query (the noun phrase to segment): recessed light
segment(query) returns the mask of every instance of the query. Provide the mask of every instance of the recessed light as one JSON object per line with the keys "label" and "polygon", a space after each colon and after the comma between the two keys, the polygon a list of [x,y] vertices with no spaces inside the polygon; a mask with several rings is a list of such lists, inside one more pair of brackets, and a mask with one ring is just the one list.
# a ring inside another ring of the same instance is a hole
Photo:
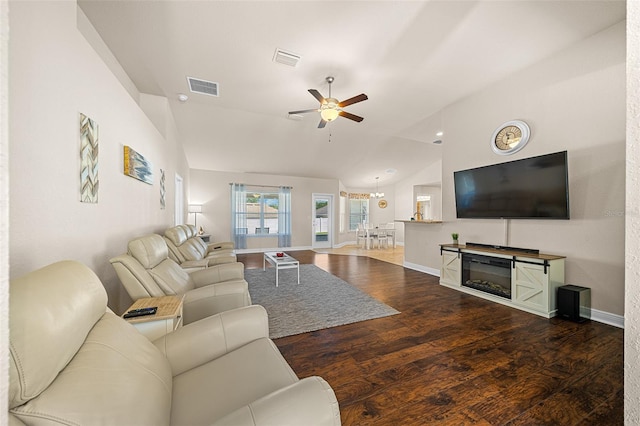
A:
{"label": "recessed light", "polygon": [[394,174],[398,171],[396,169],[390,168],[386,170],[385,173],[390,174]]}
{"label": "recessed light", "polygon": [[181,102],[186,102],[188,100],[188,96],[184,94],[178,94],[178,100]]}
{"label": "recessed light", "polygon": [[439,136],[443,136],[443,132],[441,131],[440,131],[436,133],[436,136],[441,137]]}

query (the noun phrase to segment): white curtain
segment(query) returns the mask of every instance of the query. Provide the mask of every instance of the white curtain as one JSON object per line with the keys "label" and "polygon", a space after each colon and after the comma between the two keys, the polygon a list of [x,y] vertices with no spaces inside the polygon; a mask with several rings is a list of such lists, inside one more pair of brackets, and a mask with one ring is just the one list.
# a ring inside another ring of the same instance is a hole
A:
{"label": "white curtain", "polygon": [[291,187],[283,187],[285,186],[279,188],[279,203],[278,226],[278,247],[291,247]]}
{"label": "white curtain", "polygon": [[247,222],[246,199],[246,187],[242,184],[232,183],[231,186],[231,237],[237,249],[247,249]]}

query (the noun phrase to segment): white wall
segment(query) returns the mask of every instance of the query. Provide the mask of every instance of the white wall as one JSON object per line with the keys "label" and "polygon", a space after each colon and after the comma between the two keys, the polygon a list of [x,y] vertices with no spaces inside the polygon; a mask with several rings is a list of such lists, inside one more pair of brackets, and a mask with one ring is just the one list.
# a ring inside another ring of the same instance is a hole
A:
{"label": "white wall", "polygon": [[640,1],[627,1],[627,132],[626,155],[627,172],[626,177],[627,190],[626,207],[626,237],[625,328],[624,342],[625,380],[624,385],[625,395],[624,408],[626,425],[640,425],[640,260],[640,95]]}
{"label": "white wall", "polygon": [[[614,320],[621,320],[624,310],[624,276],[625,86],[625,23],[622,22],[475,95],[454,104],[442,111],[445,135],[442,158],[443,226],[420,227],[425,234],[419,238],[433,242],[426,247],[416,246],[423,257],[420,264],[439,271],[440,259],[438,244],[451,241],[450,232],[459,232],[461,244],[468,241],[538,249],[542,252],[566,256],[566,282],[592,288],[592,308],[614,315]],[[501,220],[456,220],[453,180],[454,171],[549,153],[568,150],[571,215],[570,221],[509,220],[509,239],[505,235],[505,222]],[[532,129],[531,141],[523,150],[507,158],[493,154],[489,144],[490,136],[499,125],[513,119],[524,119]],[[405,235],[405,251],[410,252],[409,237]]]}
{"label": "white wall", "polygon": [[[111,307],[118,311],[127,307],[129,301],[108,259],[127,250],[126,243],[131,238],[151,232],[162,232],[173,223],[174,189],[174,176],[177,172],[187,179],[188,169],[185,157],[169,117],[165,117],[165,138],[148,118],[119,80],[78,30],[76,1],[52,2],[10,2],[11,37],[10,42],[10,123],[10,256],[11,278],[62,259],[74,259],[85,263],[98,274],[107,289]],[[78,115],[81,111],[99,124],[99,200],[97,204],[81,203],[79,195],[79,142]],[[123,174],[123,145],[128,145],[149,159],[153,166],[154,182],[151,186]],[[166,172],[166,209],[160,209],[160,168]],[[154,122],[160,123],[156,111]]]}
{"label": "white wall", "polygon": [[8,129],[8,50],[9,29],[8,2],[0,2],[0,425],[8,424],[7,412],[8,404],[9,349],[8,340],[9,296],[8,292],[9,282],[9,230],[8,225],[9,213],[8,178],[9,174],[8,147],[9,140]]}
{"label": "white wall", "polygon": [[[198,214],[197,221],[198,227],[203,226],[204,230],[212,235],[212,241],[228,241],[231,237],[231,231],[230,182],[241,183],[248,185],[292,186],[292,248],[309,248],[312,244],[312,226],[314,215],[312,208],[312,193],[334,194],[334,235],[338,235],[339,189],[339,180],[334,180],[258,174],[250,173],[232,173],[191,169],[190,173],[189,204],[203,204],[203,214]],[[277,237],[262,237],[248,238],[247,251],[277,248]],[[189,214],[185,222],[194,224],[194,214]]]}
{"label": "white wall", "polygon": [[[433,184],[442,182],[442,160],[439,160],[427,166],[421,171],[395,185],[395,194],[394,207],[395,219],[400,220],[409,220],[414,216],[415,210],[414,186],[419,185]],[[396,239],[404,245],[405,237],[405,232],[403,223],[396,223]],[[441,217],[441,202],[442,198],[440,196],[440,219]]]}

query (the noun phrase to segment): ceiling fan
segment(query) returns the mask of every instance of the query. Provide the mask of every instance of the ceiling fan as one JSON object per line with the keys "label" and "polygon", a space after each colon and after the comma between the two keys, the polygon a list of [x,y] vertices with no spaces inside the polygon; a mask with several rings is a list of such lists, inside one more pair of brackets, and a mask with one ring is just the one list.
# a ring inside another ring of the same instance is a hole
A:
{"label": "ceiling fan", "polygon": [[316,109],[312,109],[288,112],[291,114],[300,114],[314,112],[320,112],[321,118],[318,128],[324,128],[328,122],[335,120],[339,116],[358,122],[362,121],[364,118],[347,112],[342,109],[343,107],[367,100],[368,98],[366,94],[361,94],[340,102],[336,99],[331,97],[331,86],[335,77],[329,76],[325,79],[329,85],[329,97],[325,98],[315,89],[311,89],[307,90],[320,102],[320,107]]}

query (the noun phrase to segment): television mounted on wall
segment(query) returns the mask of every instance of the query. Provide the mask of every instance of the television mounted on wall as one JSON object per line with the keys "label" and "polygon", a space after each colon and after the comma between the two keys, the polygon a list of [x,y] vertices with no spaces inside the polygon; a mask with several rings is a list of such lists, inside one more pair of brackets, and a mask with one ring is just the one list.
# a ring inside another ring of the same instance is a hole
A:
{"label": "television mounted on wall", "polygon": [[554,153],[466,170],[454,171],[454,181],[457,218],[492,218],[515,219],[570,219],[567,151]]}

